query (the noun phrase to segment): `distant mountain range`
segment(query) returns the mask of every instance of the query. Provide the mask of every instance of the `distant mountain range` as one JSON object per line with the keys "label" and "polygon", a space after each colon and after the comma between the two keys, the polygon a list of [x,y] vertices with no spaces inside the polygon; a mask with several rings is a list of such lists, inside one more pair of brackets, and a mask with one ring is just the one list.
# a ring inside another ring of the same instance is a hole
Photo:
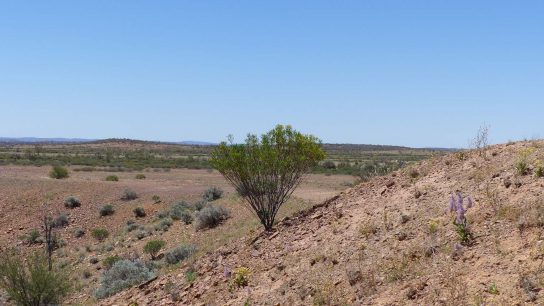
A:
{"label": "distant mountain range", "polygon": [[[101,141],[106,141],[102,139],[94,139],[72,138],[49,138],[27,137],[0,137],[0,143],[28,144],[43,144],[52,143],[56,144],[83,143],[87,143]],[[180,141],[178,142],[161,142],[164,143],[176,144],[187,145],[214,145],[215,143],[208,142],[202,141]],[[125,140],[130,140],[128,139],[122,139]],[[156,142],[154,141],[148,141],[151,142]],[[109,138],[105,140],[110,140]]]}

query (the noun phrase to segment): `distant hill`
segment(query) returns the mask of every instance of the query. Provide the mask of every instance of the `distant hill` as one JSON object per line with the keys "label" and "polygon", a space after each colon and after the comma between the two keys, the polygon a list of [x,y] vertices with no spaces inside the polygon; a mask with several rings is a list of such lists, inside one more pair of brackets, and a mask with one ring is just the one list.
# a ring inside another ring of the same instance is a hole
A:
{"label": "distant hill", "polygon": [[0,137],[0,143],[19,143],[23,144],[36,143],[81,143],[95,141],[92,139],[70,138],[48,138],[26,137],[19,137],[21,138],[13,137]]}

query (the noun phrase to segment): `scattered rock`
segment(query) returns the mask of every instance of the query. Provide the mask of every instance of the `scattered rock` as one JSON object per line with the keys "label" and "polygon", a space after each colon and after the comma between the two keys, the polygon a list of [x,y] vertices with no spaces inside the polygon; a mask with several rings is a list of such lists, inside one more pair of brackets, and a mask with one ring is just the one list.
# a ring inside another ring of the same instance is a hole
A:
{"label": "scattered rock", "polygon": [[355,285],[356,284],[360,281],[362,280],[363,276],[361,271],[359,270],[348,270],[347,273],[348,281],[351,286]]}

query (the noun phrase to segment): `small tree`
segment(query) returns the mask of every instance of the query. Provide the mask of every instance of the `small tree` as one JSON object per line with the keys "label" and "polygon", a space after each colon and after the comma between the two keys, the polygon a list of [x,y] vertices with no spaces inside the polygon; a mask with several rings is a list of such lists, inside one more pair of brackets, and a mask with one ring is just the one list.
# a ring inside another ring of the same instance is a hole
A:
{"label": "small tree", "polygon": [[256,135],[248,134],[245,144],[234,144],[231,138],[228,143],[223,142],[212,152],[211,163],[236,189],[259,219],[267,231],[272,230],[274,220],[279,209],[286,201],[302,180],[305,173],[325,158],[325,154],[321,147],[321,141],[312,135],[306,135],[294,130],[289,126],[277,125],[274,129],[263,135],[259,139]]}
{"label": "small tree", "polygon": [[66,273],[59,269],[52,269],[47,257],[40,252],[36,252],[24,260],[21,254],[13,250],[3,252],[0,256],[0,288],[4,289],[13,300],[19,305],[58,305],[69,292],[71,287],[71,283]]}
{"label": "small tree", "polygon": [[165,245],[166,244],[165,241],[161,240],[152,240],[148,242],[147,242],[145,246],[144,247],[144,252],[150,254],[153,261],[155,259],[159,252]]}

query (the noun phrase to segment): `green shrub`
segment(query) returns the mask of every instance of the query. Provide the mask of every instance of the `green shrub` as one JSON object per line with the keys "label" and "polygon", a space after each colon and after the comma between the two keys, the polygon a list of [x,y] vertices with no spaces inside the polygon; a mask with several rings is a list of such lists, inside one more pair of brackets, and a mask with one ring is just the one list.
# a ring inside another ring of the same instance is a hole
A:
{"label": "green shrub", "polygon": [[99,212],[100,216],[104,217],[105,216],[113,215],[115,211],[113,206],[110,204],[109,204],[102,206],[99,210]]}
{"label": "green shrub", "polygon": [[320,140],[313,136],[300,133],[288,126],[277,125],[274,129],[259,137],[255,135],[248,135],[245,144],[239,144],[223,142],[211,152],[211,164],[234,186],[236,190],[252,208],[266,230],[271,231],[278,211],[302,180],[305,174],[318,165],[326,156],[322,149]]}
{"label": "green shrub", "polygon": [[54,166],[50,172],[49,175],[51,178],[57,179],[61,179],[66,178],[69,176],[68,171],[65,167],[59,166]]}
{"label": "green shrub", "polygon": [[146,179],[146,176],[143,174],[136,174],[135,178],[138,179]]}
{"label": "green shrub", "polygon": [[177,247],[168,251],[165,255],[165,259],[168,264],[175,264],[186,259],[192,255],[196,250],[197,249],[193,246],[187,245],[184,245]]}
{"label": "green shrub", "polygon": [[147,242],[145,246],[144,247],[144,252],[151,255],[152,260],[153,260],[157,257],[156,256],[164,246],[165,246],[166,242],[162,240],[152,240],[148,242]]}
{"label": "green shrub", "polygon": [[144,229],[140,229],[136,234],[137,235],[135,235],[138,240],[140,240],[146,237],[151,235],[151,234],[148,230]]}
{"label": "green shrub", "polygon": [[222,197],[223,192],[220,188],[214,187],[213,187],[206,190],[203,195],[203,199],[207,201],[213,201],[218,199]]}
{"label": "green shrub", "polygon": [[98,240],[98,241],[102,241],[106,239],[109,235],[109,233],[106,229],[100,228],[96,228],[98,229],[93,229],[91,233],[92,237]]}
{"label": "green shrub", "polygon": [[105,180],[108,181],[115,181],[115,182],[119,181],[119,177],[116,175],[110,175],[106,177]]}
{"label": "green shrub", "polygon": [[244,287],[248,285],[249,283],[249,279],[250,271],[249,269],[244,267],[239,267],[241,268],[236,269],[233,275],[233,285],[237,287]]}
{"label": "green shrub", "polygon": [[47,257],[42,252],[37,252],[30,256],[25,260],[20,254],[15,251],[5,251],[0,256],[0,287],[5,290],[12,300],[19,305],[52,305],[61,304],[63,300],[68,294],[71,288],[71,283],[66,272],[56,268],[49,270]]}
{"label": "green shrub", "polygon": [[105,258],[102,262],[104,268],[109,269],[117,262],[123,259],[119,256],[117,255],[113,255]]}
{"label": "green shrub", "polygon": [[23,236],[23,240],[29,245],[41,243],[43,242],[43,239],[41,239],[40,233],[38,229],[33,229],[27,235]]}
{"label": "green shrub", "polygon": [[181,201],[176,203],[172,205],[169,212],[169,216],[174,220],[180,220],[182,217],[183,213],[191,209],[191,205],[185,201]]}
{"label": "green shrub", "polygon": [[221,224],[224,220],[228,219],[230,214],[228,210],[222,206],[208,205],[200,211],[196,213],[196,218],[197,222],[196,225],[197,229],[213,228]]}
{"label": "green shrub", "polygon": [[72,196],[68,196],[64,201],[64,206],[67,208],[74,208],[82,206],[80,200],[76,197]]}
{"label": "green shrub", "polygon": [[156,204],[161,202],[160,196],[156,195],[154,195],[153,194],[152,199],[154,202]]}
{"label": "green shrub", "polygon": [[133,200],[138,198],[138,196],[136,192],[130,189],[125,189],[122,196],[121,197],[122,200],[128,201]]}
{"label": "green shrub", "polygon": [[146,216],[146,212],[145,212],[144,208],[140,207],[135,207],[137,208],[134,208],[133,212],[136,218],[141,218]]}
{"label": "green shrub", "polygon": [[109,269],[104,272],[100,280],[101,286],[94,292],[94,296],[98,299],[106,298],[127,288],[146,281],[154,277],[154,274],[142,263],[138,261],[122,260],[117,262]]}
{"label": "green shrub", "polygon": [[540,166],[542,165],[538,166],[537,166],[535,171],[535,175],[537,178],[541,178],[544,177],[544,166]]}

